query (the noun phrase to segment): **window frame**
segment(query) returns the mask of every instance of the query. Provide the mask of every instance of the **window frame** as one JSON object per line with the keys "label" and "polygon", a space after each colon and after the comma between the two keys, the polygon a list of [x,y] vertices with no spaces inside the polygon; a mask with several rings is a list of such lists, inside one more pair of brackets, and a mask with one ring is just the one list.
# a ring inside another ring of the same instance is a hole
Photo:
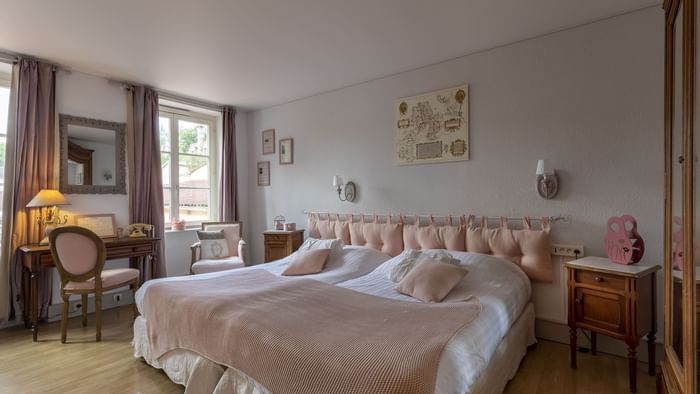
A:
{"label": "window frame", "polygon": [[[218,180],[217,133],[217,118],[211,115],[186,109],[181,109],[159,104],[159,131],[160,129],[160,117],[169,118],[170,126],[169,134],[170,140],[170,152],[159,150],[159,154],[166,153],[170,155],[170,172],[169,176],[170,182],[169,186],[170,192],[170,217],[164,217],[166,231],[171,228],[171,221],[173,217],[179,219],[179,197],[180,193],[179,166],[179,158],[180,154],[199,157],[208,157],[209,163],[209,218],[197,221],[187,221],[186,228],[199,228],[203,222],[216,221],[218,217]],[[179,120],[197,123],[205,124],[209,127],[208,146],[208,155],[192,154],[179,152],[179,131],[178,124]],[[194,187],[193,189],[208,189]],[[161,188],[165,191],[166,185]],[[165,213],[165,200],[163,209]]]}
{"label": "window frame", "polygon": [[[10,103],[8,103],[8,122],[10,116],[9,112],[12,99],[12,94],[11,90],[12,86],[12,75],[4,72],[0,72],[0,87],[10,89]],[[0,228],[2,224],[1,222],[3,217],[2,202],[0,198]],[[0,183],[0,190],[2,190],[4,196],[4,188],[5,184],[3,175],[3,179]],[[0,168],[4,171],[5,163],[0,163],[1,164]],[[4,136],[6,141],[10,130],[7,130],[7,132]]]}

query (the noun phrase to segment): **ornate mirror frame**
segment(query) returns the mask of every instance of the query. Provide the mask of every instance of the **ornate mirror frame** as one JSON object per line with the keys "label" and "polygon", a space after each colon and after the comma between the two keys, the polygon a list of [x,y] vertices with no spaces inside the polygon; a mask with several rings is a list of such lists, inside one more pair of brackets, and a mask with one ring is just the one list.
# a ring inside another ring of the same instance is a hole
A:
{"label": "ornate mirror frame", "polygon": [[[59,114],[60,152],[60,191],[67,194],[126,194],[126,123],[120,123],[81,117],[64,114]],[[78,126],[111,130],[115,132],[115,156],[116,160],[115,175],[115,185],[68,185],[68,125],[74,125]]]}

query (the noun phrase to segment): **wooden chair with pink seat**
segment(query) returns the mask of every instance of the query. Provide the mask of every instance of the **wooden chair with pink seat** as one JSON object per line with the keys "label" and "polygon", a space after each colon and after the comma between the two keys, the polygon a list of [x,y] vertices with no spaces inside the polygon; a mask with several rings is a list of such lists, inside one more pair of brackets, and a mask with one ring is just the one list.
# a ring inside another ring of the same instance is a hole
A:
{"label": "wooden chair with pink seat", "polygon": [[[89,294],[94,294],[95,301],[96,341],[101,341],[101,318],[102,292],[129,285],[134,295],[138,287],[140,274],[138,269],[126,268],[104,270],[106,251],[103,240],[96,234],[88,229],[76,226],[67,226],[54,229],[49,236],[52,256],[61,278],[61,295],[63,302],[61,328],[61,342],[66,343],[69,300],[70,295],[78,294],[82,296],[82,325],[87,326],[87,303]],[[138,314],[134,303],[134,315]]]}

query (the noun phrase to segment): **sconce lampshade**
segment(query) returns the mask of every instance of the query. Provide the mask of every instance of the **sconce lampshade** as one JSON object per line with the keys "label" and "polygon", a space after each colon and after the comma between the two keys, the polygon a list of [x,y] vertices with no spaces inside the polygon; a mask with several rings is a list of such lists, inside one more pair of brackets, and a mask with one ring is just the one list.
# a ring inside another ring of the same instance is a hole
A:
{"label": "sconce lampshade", "polygon": [[337,188],[338,186],[342,185],[342,180],[339,175],[334,175],[333,178],[333,186]]}
{"label": "sconce lampshade", "polygon": [[552,168],[550,159],[539,159],[538,162],[536,171],[536,175],[550,175],[554,174],[554,170]]}
{"label": "sconce lampshade", "polygon": [[69,203],[63,194],[57,190],[51,189],[43,189],[25,206],[29,208],[46,207],[62,205],[69,205]]}

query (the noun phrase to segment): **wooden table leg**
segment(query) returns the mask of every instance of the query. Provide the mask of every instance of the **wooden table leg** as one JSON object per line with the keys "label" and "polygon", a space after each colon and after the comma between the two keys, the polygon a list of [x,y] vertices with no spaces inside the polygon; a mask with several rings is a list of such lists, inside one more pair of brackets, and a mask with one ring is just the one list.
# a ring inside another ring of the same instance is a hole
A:
{"label": "wooden table leg", "polygon": [[595,356],[597,353],[597,333],[593,331],[590,332],[591,336],[591,354]]}
{"label": "wooden table leg", "polygon": [[[31,326],[33,337],[33,341],[37,343],[38,337],[38,278],[39,272],[33,271],[30,274],[30,285],[31,289],[30,293],[31,315]],[[27,300],[23,301],[26,302]]]}
{"label": "wooden table leg", "polygon": [[574,327],[570,327],[570,365],[572,369],[576,369],[577,367],[576,353],[577,351],[577,329]]}
{"label": "wooden table leg", "polygon": [[23,304],[22,313],[25,329],[29,329],[31,327],[30,308],[27,302],[30,298],[30,273],[28,269],[23,266],[22,271],[22,291],[21,289],[22,299],[24,300]]}
{"label": "wooden table leg", "polygon": [[637,370],[636,345],[628,345],[628,358],[629,378],[630,392],[636,393],[637,389],[636,385],[637,381]]}
{"label": "wooden table leg", "polygon": [[158,260],[156,255],[151,255],[150,268],[150,278],[148,279],[152,279],[155,278],[155,268]]}

